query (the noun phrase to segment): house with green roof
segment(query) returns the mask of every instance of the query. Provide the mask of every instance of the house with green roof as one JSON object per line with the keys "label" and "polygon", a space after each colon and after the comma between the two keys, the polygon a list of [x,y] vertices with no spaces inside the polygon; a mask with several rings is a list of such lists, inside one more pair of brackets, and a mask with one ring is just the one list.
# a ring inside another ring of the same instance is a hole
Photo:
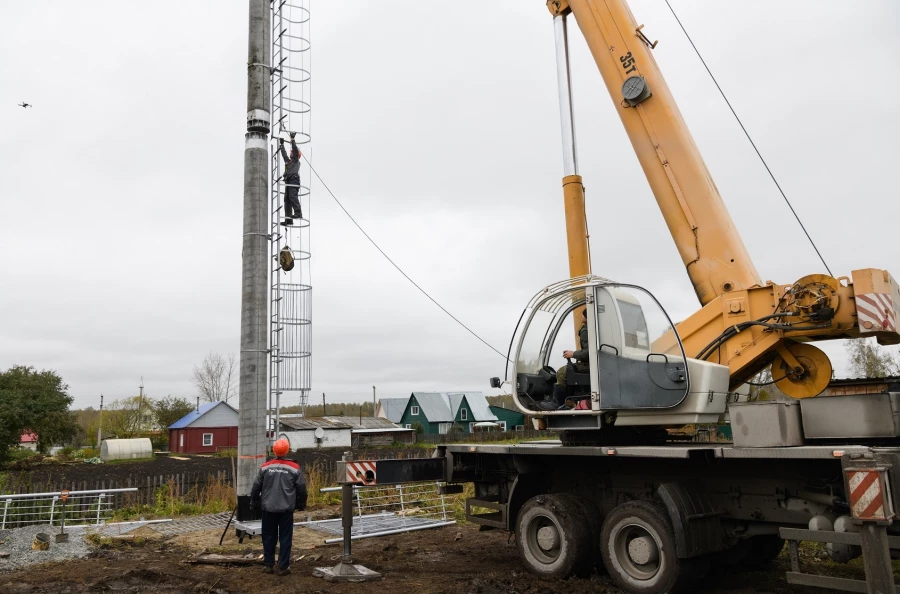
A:
{"label": "house with green roof", "polygon": [[477,422],[499,422],[498,418],[491,410],[482,392],[413,392],[407,401],[398,422],[402,427],[413,428],[415,423],[421,424],[426,434],[445,434],[450,432],[455,423],[466,433],[472,433]]}
{"label": "house with green roof", "polygon": [[497,423],[500,425],[500,431],[522,431],[526,429],[525,425],[526,417],[522,412],[498,406],[490,405],[490,410],[498,419]]}

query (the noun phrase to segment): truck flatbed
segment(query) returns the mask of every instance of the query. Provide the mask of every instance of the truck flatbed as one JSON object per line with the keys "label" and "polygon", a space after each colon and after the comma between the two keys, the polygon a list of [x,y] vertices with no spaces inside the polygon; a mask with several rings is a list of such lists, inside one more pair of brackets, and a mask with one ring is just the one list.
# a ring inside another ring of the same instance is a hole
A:
{"label": "truck flatbed", "polygon": [[728,444],[706,443],[675,444],[652,446],[563,446],[558,439],[507,445],[469,444],[457,444],[442,446],[448,453],[455,454],[471,453],[511,455],[541,455],[582,456],[687,459],[698,455],[711,454],[713,458],[732,459],[789,459],[793,460],[816,459],[839,459],[845,455],[852,456],[872,454],[876,451],[900,451],[900,447],[890,448],[861,445],[810,445],[787,447],[741,448]]}

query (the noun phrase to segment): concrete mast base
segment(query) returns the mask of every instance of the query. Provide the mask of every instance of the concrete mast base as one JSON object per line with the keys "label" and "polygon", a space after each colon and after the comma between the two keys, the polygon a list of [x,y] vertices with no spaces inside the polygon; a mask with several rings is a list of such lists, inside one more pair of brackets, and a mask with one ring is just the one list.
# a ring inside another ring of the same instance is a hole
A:
{"label": "concrete mast base", "polygon": [[381,574],[369,569],[362,565],[354,564],[350,557],[346,556],[332,568],[316,567],[313,572],[313,577],[321,577],[330,582],[358,582],[373,581],[381,579]]}

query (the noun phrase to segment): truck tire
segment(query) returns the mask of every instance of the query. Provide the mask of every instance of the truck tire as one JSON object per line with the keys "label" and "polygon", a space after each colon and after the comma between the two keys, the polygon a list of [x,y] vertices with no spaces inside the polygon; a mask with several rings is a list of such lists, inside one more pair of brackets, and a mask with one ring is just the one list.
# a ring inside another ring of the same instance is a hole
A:
{"label": "truck tire", "polygon": [[603,562],[610,576],[617,586],[632,594],[673,594],[686,591],[702,576],[695,574],[695,570],[701,569],[693,559],[679,559],[676,554],[674,534],[668,514],[660,504],[643,501],[634,501],[619,505],[610,512],[604,521],[601,536],[601,547]]}
{"label": "truck tire", "polygon": [[594,560],[592,553],[594,549],[589,524],[582,515],[580,508],[572,496],[554,495],[539,495],[528,500],[521,509],[516,521],[516,542],[520,557],[527,568],[537,575],[563,579],[571,576],[586,577],[590,575]]}
{"label": "truck tire", "polygon": [[602,529],[602,520],[601,515],[596,505],[586,497],[566,493],[554,494],[555,497],[568,499],[579,510],[578,515],[586,521],[589,527],[590,532],[591,552],[592,563],[595,569],[602,574],[606,574],[605,569],[600,551],[600,540]]}

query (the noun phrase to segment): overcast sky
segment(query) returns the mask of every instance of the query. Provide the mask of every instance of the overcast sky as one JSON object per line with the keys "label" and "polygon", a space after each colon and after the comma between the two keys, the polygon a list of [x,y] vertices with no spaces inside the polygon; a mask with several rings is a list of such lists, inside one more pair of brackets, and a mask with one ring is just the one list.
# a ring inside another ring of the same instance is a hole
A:
{"label": "overcast sky", "polygon": [[[192,396],[191,369],[209,351],[239,351],[243,155],[246,107],[247,3],[243,1],[71,2],[3,2],[0,8],[0,370],[21,363],[59,371],[79,407],[135,394],[141,377],[150,396]],[[331,0],[312,3],[312,160],[321,175],[366,230],[409,275],[488,342],[505,352],[522,307],[537,290],[568,275],[560,183],[562,172],[552,20],[542,0],[509,0],[484,3],[397,1],[391,3]],[[671,0],[674,6],[837,276],[864,267],[887,268],[900,277],[896,175],[900,114],[896,108],[900,65],[900,4],[893,0],[850,3],[833,0],[732,2]],[[488,377],[503,374],[504,360],[473,338],[424,298],[371,247],[317,183],[312,185],[313,399],[367,399],[374,384],[380,395],[404,395],[415,390],[489,390]],[[571,36],[578,150],[587,193],[594,273],[648,287],[678,320],[699,307],[684,268],[584,41],[576,31]],[[631,0],[632,12],[658,46],[654,54],[762,277],[782,284],[823,269],[663,1]],[[840,376],[847,371],[843,348],[836,343],[826,347]]]}

